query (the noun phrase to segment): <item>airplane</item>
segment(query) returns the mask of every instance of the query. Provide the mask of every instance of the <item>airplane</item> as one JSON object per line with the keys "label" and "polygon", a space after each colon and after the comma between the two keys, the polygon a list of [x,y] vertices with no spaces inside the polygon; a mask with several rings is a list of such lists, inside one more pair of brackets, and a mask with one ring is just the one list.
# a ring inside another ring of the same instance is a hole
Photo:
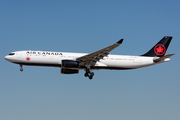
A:
{"label": "airplane", "polygon": [[38,51],[33,51],[29,50],[23,51],[19,51],[13,52],[6,56],[5,57],[6,60],[13,63],[21,65],[20,66],[20,71],[23,71],[23,65],[36,66],[60,67],[61,69],[61,73],[64,74],[75,74],[79,73],[79,70],[85,70],[85,74],[84,75],[85,77],[89,77],[89,79],[92,79],[95,73],[91,71],[94,70],[106,69],[115,70],[120,70],[135,69],[149,66],[154,65],[161,63],[170,61],[170,57],[174,55],[175,54],[171,54],[165,55],[172,38],[171,36],[165,36],[153,47],[146,53],[142,55],[138,56],[120,55],[110,55],[110,51],[111,51],[120,45],[123,41],[123,39],[121,39],[117,42],[114,44],[102,49],[95,52],[89,54],[85,53],[80,53],[60,52]]}

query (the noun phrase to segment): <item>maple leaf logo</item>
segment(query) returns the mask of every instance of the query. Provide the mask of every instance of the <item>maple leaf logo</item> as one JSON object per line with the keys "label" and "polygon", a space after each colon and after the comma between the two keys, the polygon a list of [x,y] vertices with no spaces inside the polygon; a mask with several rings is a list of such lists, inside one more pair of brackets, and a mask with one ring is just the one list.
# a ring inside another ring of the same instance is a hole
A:
{"label": "maple leaf logo", "polygon": [[162,53],[164,49],[160,46],[158,47],[160,48],[156,48],[156,49],[158,53]]}
{"label": "maple leaf logo", "polygon": [[164,55],[166,50],[165,46],[161,44],[159,44],[155,46],[154,49],[155,53],[158,55]]}
{"label": "maple leaf logo", "polygon": [[26,60],[29,61],[30,61],[30,57],[26,57]]}

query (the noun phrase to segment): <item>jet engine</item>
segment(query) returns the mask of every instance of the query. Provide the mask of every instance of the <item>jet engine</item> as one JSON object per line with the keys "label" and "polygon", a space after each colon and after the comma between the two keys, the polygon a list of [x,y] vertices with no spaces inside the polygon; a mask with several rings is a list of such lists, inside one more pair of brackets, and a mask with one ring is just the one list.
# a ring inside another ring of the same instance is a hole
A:
{"label": "jet engine", "polygon": [[67,68],[76,68],[80,66],[80,63],[76,61],[70,60],[62,60],[62,65],[61,63],[62,67]]}
{"label": "jet engine", "polygon": [[61,74],[75,74],[79,73],[79,70],[73,69],[71,69],[61,68]]}

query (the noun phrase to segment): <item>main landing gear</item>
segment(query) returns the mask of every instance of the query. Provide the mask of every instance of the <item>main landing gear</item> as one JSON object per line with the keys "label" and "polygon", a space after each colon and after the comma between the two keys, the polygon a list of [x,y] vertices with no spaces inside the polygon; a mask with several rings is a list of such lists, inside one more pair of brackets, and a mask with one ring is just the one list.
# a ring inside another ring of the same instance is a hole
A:
{"label": "main landing gear", "polygon": [[90,66],[87,66],[86,69],[86,71],[84,75],[85,77],[89,77],[89,79],[92,79],[94,75],[94,74],[95,73],[90,71]]}
{"label": "main landing gear", "polygon": [[90,70],[86,70],[86,73],[84,75],[85,77],[89,77],[89,79],[92,79],[94,75],[94,72],[90,72]]}
{"label": "main landing gear", "polygon": [[20,65],[20,70],[22,73],[23,70],[22,65]]}

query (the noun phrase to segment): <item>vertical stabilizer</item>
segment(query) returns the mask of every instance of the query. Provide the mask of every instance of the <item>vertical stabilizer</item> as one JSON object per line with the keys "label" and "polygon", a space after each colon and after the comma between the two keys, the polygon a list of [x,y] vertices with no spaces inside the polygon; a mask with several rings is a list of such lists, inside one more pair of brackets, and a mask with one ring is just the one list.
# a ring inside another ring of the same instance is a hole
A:
{"label": "vertical stabilizer", "polygon": [[171,41],[172,37],[168,36],[166,36],[162,38],[153,48],[143,55],[140,56],[144,56],[155,57],[155,56],[160,57],[164,56],[166,52]]}

